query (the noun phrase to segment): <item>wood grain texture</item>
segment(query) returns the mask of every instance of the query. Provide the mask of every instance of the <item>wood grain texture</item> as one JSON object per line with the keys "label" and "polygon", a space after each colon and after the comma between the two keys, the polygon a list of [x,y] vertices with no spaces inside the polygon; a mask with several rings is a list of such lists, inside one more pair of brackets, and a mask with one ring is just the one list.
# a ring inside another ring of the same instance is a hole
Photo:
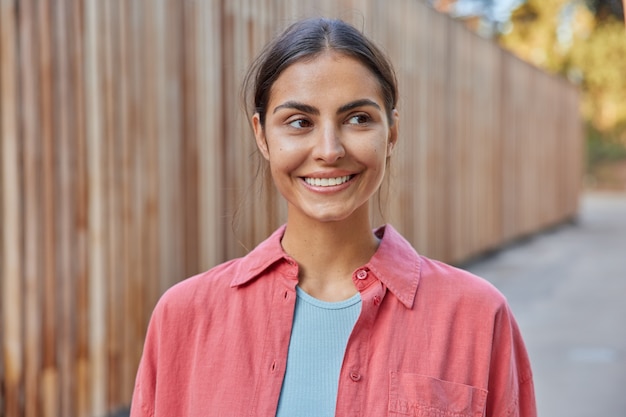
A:
{"label": "wood grain texture", "polygon": [[4,410],[0,410],[8,417],[23,415],[24,406],[24,352],[25,348],[23,336],[24,318],[24,294],[22,284],[24,275],[23,228],[23,192],[20,168],[22,149],[18,123],[18,109],[20,105],[20,97],[18,91],[18,39],[17,6],[14,1],[1,0],[0,7],[0,137],[2,141],[0,149],[2,195],[0,196],[1,206],[2,233],[1,278],[0,286],[1,290],[2,324],[0,328],[3,334],[0,338],[2,345],[2,373],[0,380],[3,392],[0,396]]}
{"label": "wood grain texture", "polygon": [[286,207],[260,162],[240,96],[240,85],[248,65],[270,38],[297,18],[322,15],[341,18],[354,24],[379,44],[395,64],[399,82],[400,138],[392,156],[389,178],[372,207],[373,224],[393,223],[422,254],[455,264],[576,216],[582,176],[583,133],[579,111],[579,90],[564,80],[546,75],[417,0],[205,0],[74,0],[68,1],[0,0],[0,231],[3,239],[0,248],[0,416],[101,417],[129,404],[147,323],[158,297],[174,283],[228,259],[245,254],[286,219]]}

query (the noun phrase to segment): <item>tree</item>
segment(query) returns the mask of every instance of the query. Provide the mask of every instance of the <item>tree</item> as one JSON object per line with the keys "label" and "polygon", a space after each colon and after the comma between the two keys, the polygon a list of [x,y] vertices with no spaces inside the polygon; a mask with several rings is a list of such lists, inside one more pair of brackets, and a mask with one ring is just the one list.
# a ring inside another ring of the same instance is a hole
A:
{"label": "tree", "polygon": [[611,18],[615,18],[619,20],[624,20],[624,0],[586,0],[588,7],[593,11],[596,16],[597,20],[606,20]]}
{"label": "tree", "polygon": [[584,5],[566,0],[529,0],[512,13],[509,30],[502,34],[499,38],[500,43],[506,48],[511,50],[521,58],[553,73],[563,73],[574,37],[584,37],[588,36],[593,26],[593,15]]}
{"label": "tree", "polygon": [[581,83],[585,93],[584,110],[585,115],[599,131],[622,136],[625,132],[620,132],[626,123],[626,35],[623,23],[613,17],[597,25],[586,39],[578,39],[570,51],[567,71],[579,71],[582,75]]}
{"label": "tree", "polygon": [[550,72],[562,75],[581,85],[583,96],[583,114],[590,127],[606,137],[619,138],[626,145],[626,58],[626,33],[623,20],[618,15],[623,12],[623,7],[617,7],[621,0],[529,0],[512,13],[510,29],[499,37],[499,43],[522,58]]}

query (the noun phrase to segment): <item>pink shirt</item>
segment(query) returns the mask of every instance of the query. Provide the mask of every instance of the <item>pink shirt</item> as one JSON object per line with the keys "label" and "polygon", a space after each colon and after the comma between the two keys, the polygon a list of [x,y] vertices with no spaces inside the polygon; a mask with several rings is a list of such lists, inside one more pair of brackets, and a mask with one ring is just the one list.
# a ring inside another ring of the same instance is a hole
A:
{"label": "pink shirt", "polygon": [[[336,416],[536,417],[531,368],[519,330],[504,298],[491,284],[469,273],[421,256],[390,225],[376,231],[383,240],[371,260],[353,273],[353,280],[362,297],[362,311],[348,342],[340,375]],[[149,326],[132,402],[131,417],[238,416],[275,416],[285,369],[296,295],[298,264],[283,251],[280,243],[284,230],[283,226],[245,257],[230,261],[176,285],[165,293],[155,309]]]}

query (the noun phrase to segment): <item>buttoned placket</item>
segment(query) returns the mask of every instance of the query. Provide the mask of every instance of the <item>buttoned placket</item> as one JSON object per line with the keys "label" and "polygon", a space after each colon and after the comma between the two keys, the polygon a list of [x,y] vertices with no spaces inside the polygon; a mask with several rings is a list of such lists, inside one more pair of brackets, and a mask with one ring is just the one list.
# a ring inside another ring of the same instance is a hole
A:
{"label": "buttoned placket", "polygon": [[353,275],[353,281],[361,295],[362,303],[361,312],[348,341],[340,376],[337,403],[337,414],[352,416],[361,416],[364,410],[361,409],[368,382],[368,359],[369,347],[368,343],[371,331],[385,293],[385,288],[369,269],[365,267],[357,270]]}
{"label": "buttoned placket", "polygon": [[[255,397],[252,403],[257,406],[251,409],[250,416],[269,415],[275,415],[285,373],[288,353],[289,341],[291,334],[296,298],[295,288],[298,281],[298,265],[293,259],[286,259],[277,268],[280,276],[275,279],[272,286],[272,306],[263,347],[263,361],[259,379],[256,383]],[[260,408],[258,404],[263,404],[266,408]]]}

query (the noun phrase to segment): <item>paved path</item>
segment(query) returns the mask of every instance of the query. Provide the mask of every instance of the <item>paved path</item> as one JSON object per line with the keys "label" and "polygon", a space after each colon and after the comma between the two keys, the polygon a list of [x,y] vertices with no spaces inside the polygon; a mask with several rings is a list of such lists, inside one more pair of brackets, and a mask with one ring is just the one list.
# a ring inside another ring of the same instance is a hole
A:
{"label": "paved path", "polygon": [[525,339],[533,365],[539,417],[626,417],[626,194],[589,193],[583,197],[579,219],[576,224],[563,226],[501,251],[492,257],[464,267],[491,281],[506,295],[516,316]]}

